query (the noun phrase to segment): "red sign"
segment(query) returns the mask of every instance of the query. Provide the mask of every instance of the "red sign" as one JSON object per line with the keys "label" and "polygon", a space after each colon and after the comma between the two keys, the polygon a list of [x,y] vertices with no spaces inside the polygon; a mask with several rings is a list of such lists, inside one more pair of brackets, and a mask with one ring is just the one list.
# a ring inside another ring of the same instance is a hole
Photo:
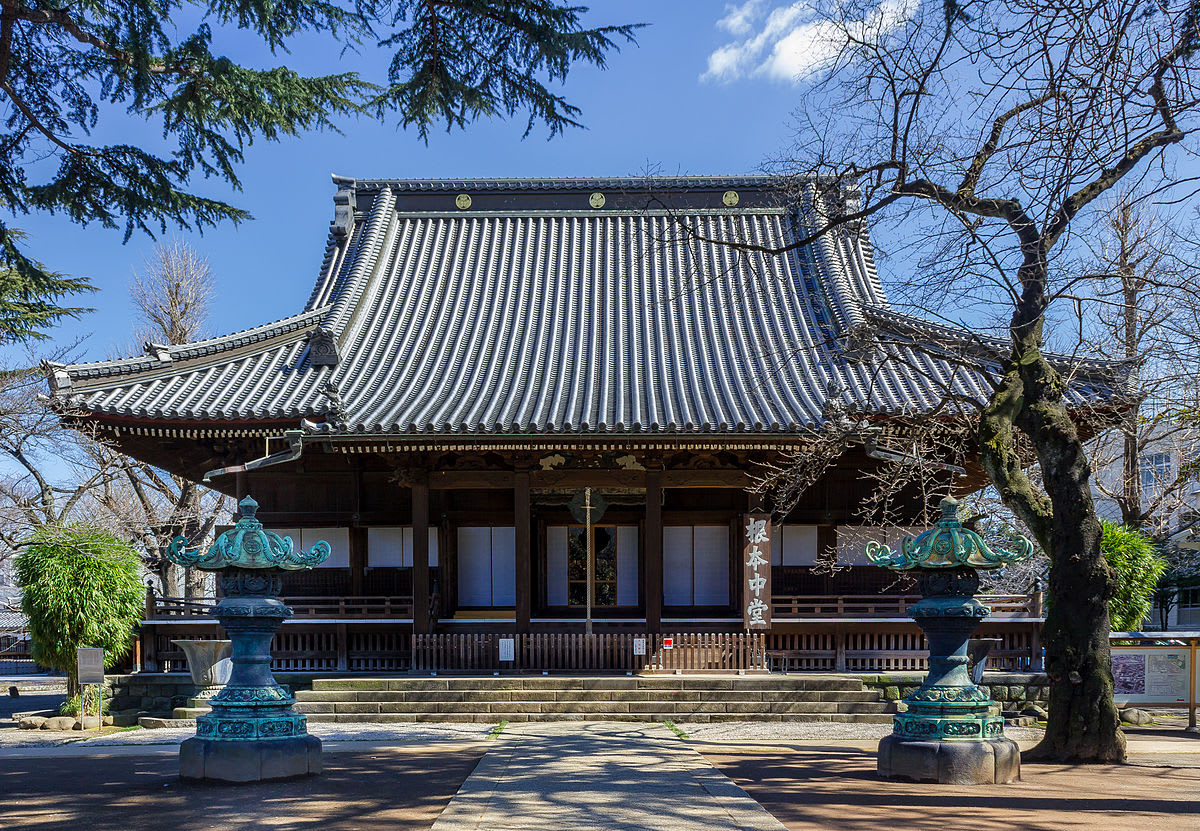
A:
{"label": "red sign", "polygon": [[662,643],[663,649],[673,649],[673,638],[669,637],[664,637]]}

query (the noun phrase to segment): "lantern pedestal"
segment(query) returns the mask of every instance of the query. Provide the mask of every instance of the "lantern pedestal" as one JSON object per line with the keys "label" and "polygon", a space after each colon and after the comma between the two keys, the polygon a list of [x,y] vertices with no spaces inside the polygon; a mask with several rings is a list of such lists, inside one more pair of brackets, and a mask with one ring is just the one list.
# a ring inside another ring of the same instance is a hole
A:
{"label": "lantern pedestal", "polygon": [[282,585],[279,571],[226,568],[219,573],[224,596],[213,612],[232,642],[232,672],[224,688],[208,701],[211,712],[197,717],[197,735],[183,742],[180,751],[180,775],[182,779],[230,782],[254,782],[294,778],[321,773],[321,742],[306,732],[306,717],[291,708],[295,700],[288,689],[276,683],[270,668],[270,645],[275,632],[292,611],[276,597]]}
{"label": "lantern pedestal", "polygon": [[980,622],[991,611],[974,597],[980,583],[974,568],[941,569],[915,569],[923,596],[909,611],[926,635],[930,650],[929,671],[920,689],[904,699],[908,711],[894,715],[894,732],[879,743],[877,767],[880,777],[947,784],[1004,784],[1020,780],[1020,756],[1017,744],[1003,735],[1003,718],[993,712],[994,703],[984,689],[974,684],[969,672],[968,641]]}

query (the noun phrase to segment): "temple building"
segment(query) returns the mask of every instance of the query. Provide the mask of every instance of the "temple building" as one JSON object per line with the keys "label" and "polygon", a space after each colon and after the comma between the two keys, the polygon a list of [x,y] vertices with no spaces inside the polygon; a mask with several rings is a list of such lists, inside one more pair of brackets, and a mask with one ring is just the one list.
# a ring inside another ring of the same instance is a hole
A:
{"label": "temple building", "polygon": [[[866,565],[861,542],[870,535],[898,540],[903,531],[862,528],[858,509],[875,484],[865,473],[882,463],[856,440],[785,516],[752,487],[766,466],[793,463],[833,419],[863,419],[884,433],[896,415],[929,412],[948,391],[985,397],[984,371],[939,358],[930,343],[956,334],[891,310],[876,273],[865,226],[854,223],[807,246],[772,254],[820,227],[834,208],[803,187],[784,192],[763,177],[499,180],[335,180],[334,215],[315,286],[304,310],[252,329],[181,346],[148,344],[145,356],[49,368],[51,395],[67,419],[90,424],[130,456],[236,496],[253,495],[263,522],[306,548],[324,538],[334,551],[321,569],[285,576],[284,594],[297,612],[275,641],[282,669],[405,671],[433,642],[468,651],[491,637],[594,633],[670,640],[749,633],[797,669],[917,668],[922,639],[887,571]],[[142,662],[148,668],[168,668],[178,656],[169,640],[217,633],[201,606],[151,593],[142,632]],[[996,598],[986,631],[1003,640],[999,665],[1026,669],[1036,657],[1040,608],[1035,597]],[[850,567],[833,575],[814,570],[819,554],[835,549]],[[467,666],[467,658],[422,655],[421,668]],[[899,360],[881,360],[865,333],[881,333]],[[975,465],[958,488],[971,491],[983,481]],[[1089,395],[1088,379],[1078,373],[1071,395]]]}

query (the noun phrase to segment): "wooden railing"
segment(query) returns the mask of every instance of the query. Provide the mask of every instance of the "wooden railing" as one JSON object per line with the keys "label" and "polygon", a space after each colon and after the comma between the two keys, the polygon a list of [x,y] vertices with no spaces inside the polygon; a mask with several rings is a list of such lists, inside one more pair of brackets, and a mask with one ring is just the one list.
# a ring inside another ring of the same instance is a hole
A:
{"label": "wooden railing", "polygon": [[[412,666],[415,672],[540,671],[573,672],[646,672],[765,671],[767,667],[764,635],[756,633],[693,633],[670,635],[626,634],[568,634],[541,633],[524,635],[466,634],[413,635]],[[500,661],[501,640],[513,640],[513,660]],[[644,654],[635,654],[635,646],[644,645]]]}
{"label": "wooden railing", "polygon": [[[909,607],[920,600],[920,595],[775,595],[772,599],[772,619],[837,618],[907,618]],[[992,610],[991,618],[1037,618],[1042,616],[1041,602],[1038,595],[1013,595],[991,594],[979,596],[979,600]]]}
{"label": "wooden railing", "polygon": [[[413,598],[409,596],[385,597],[306,597],[294,596],[279,598],[293,610],[296,619],[311,618],[375,619],[384,618],[411,620],[413,613]],[[214,597],[165,597],[152,593],[147,599],[147,620],[172,620],[192,618],[212,618],[212,608],[219,599]]]}

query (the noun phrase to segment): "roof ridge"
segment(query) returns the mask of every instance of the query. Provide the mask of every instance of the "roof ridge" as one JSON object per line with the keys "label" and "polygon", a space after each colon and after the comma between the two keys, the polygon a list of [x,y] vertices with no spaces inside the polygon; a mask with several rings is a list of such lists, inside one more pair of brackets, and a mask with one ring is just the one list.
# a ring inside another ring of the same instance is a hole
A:
{"label": "roof ridge", "polygon": [[451,190],[469,187],[479,190],[494,189],[544,190],[570,188],[584,189],[604,185],[641,189],[655,187],[725,187],[731,185],[766,187],[785,181],[786,177],[763,174],[747,174],[680,176],[544,177],[497,177],[395,178],[389,177],[361,178],[336,175],[332,177],[335,183],[365,189],[388,187],[401,190]]}
{"label": "roof ridge", "polygon": [[[198,341],[164,347],[171,360],[188,360],[224,352],[230,349],[270,340],[299,330],[318,322],[327,310],[327,306],[322,308],[307,310],[293,315],[246,329]],[[54,366],[60,373],[65,372],[72,379],[87,379],[129,374],[161,368],[165,362],[156,356],[146,355]]]}
{"label": "roof ridge", "polygon": [[[911,328],[918,331],[930,332],[968,344],[974,343],[981,346],[988,346],[1007,351],[1012,345],[1001,337],[958,328],[891,308],[870,304],[863,304],[862,308],[867,315],[881,321]],[[1077,367],[1091,367],[1098,370],[1113,371],[1121,371],[1136,362],[1118,359],[1105,359],[1043,350],[1042,354],[1049,360],[1071,364]]]}

